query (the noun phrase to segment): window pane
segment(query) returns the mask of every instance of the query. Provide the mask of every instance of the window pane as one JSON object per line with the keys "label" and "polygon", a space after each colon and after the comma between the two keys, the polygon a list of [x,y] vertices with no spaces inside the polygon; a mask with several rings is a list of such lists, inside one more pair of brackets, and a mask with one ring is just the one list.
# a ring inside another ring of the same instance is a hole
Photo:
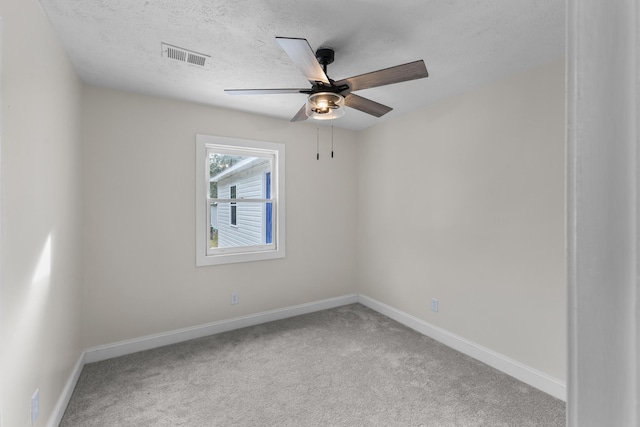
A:
{"label": "window pane", "polygon": [[[215,239],[210,235],[210,248],[220,248],[239,247],[269,244],[273,242],[267,240],[267,236],[272,240],[272,224],[267,221],[267,210],[273,211],[273,203],[247,202],[239,202],[235,203],[217,203],[217,218],[218,228],[215,234]],[[236,225],[232,226],[235,216]]]}
{"label": "window pane", "polygon": [[[210,198],[263,198],[261,186],[256,187],[255,179],[262,179],[264,172],[271,172],[271,158],[267,156],[263,157],[251,156],[234,155],[211,152],[209,154],[209,176]],[[244,190],[240,188],[236,188],[236,186],[245,188]]]}
{"label": "window pane", "polygon": [[210,219],[209,228],[209,248],[214,248],[218,247],[218,203],[209,203],[209,221]]}
{"label": "window pane", "polygon": [[237,224],[237,207],[235,203],[231,203],[230,207],[231,211],[230,216],[230,224],[234,226],[238,225]]}
{"label": "window pane", "polygon": [[210,198],[217,198],[217,179],[212,179],[236,164],[244,160],[243,156],[215,153],[210,153],[209,160],[210,193]]}
{"label": "window pane", "polygon": [[272,236],[273,229],[272,225],[273,221],[273,207],[271,202],[266,204],[265,227],[265,243],[269,244],[273,243],[273,234]]}

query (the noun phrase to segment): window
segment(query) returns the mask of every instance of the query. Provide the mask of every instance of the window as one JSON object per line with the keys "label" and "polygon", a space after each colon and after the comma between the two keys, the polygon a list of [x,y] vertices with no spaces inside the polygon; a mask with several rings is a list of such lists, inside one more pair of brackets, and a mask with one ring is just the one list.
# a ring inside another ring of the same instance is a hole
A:
{"label": "window", "polygon": [[[235,202],[231,202],[230,205],[231,212],[230,217],[230,225],[235,226],[237,226],[237,205]],[[230,199],[236,199],[237,190],[237,186],[233,184],[230,188]],[[211,162],[214,159],[210,159]]]}
{"label": "window", "polygon": [[284,220],[284,144],[245,140],[205,135],[196,135],[196,265],[201,266],[279,258],[285,257]]}

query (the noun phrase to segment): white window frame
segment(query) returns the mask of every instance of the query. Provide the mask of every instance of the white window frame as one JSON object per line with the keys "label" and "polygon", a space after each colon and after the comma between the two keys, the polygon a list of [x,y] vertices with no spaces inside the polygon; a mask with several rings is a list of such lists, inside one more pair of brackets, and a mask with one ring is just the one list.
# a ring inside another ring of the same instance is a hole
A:
{"label": "white window frame", "polygon": [[[205,266],[283,258],[285,257],[285,144],[198,134],[196,134],[196,141],[196,266]],[[209,161],[207,153],[212,149],[217,152],[249,156],[253,154],[272,158],[271,180],[272,186],[271,202],[273,207],[272,228],[273,243],[269,244],[243,247],[221,248],[209,249],[210,220],[209,177]]]}

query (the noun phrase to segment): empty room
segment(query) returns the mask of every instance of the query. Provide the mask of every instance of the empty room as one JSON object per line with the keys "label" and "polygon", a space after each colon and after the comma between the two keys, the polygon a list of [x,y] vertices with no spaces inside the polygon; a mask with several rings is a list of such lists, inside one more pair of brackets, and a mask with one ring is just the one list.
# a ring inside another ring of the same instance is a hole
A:
{"label": "empty room", "polygon": [[315,4],[295,0],[253,1],[0,0],[0,257],[1,427],[56,426],[636,426],[638,421],[638,317],[636,169],[640,5],[634,0],[601,5],[599,1],[327,1]]}

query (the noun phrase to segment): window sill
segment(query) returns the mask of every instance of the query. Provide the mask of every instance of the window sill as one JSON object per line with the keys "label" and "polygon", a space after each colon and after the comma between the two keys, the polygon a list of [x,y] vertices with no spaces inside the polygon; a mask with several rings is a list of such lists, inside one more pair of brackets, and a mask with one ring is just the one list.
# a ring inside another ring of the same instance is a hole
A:
{"label": "window sill", "polygon": [[219,265],[237,263],[285,258],[285,249],[280,249],[278,250],[273,250],[239,253],[208,255],[196,255],[196,267]]}

